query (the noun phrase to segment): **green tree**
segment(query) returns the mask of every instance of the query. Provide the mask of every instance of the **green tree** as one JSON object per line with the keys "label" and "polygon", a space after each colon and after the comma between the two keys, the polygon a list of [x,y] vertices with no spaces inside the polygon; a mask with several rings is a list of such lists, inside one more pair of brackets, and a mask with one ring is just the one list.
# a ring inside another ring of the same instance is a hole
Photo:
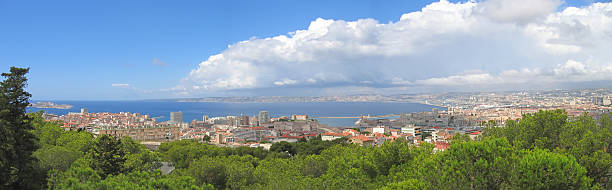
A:
{"label": "green tree", "polygon": [[546,150],[536,149],[528,153],[519,160],[516,166],[514,166],[512,181],[511,180],[512,187],[519,189],[587,189],[591,180],[586,175],[586,170],[576,162],[573,158],[550,152]]}
{"label": "green tree", "polygon": [[602,136],[607,145],[606,151],[604,152],[612,153],[612,113],[607,113],[609,114],[603,114],[601,119],[599,120],[599,124],[601,127],[602,128],[601,133]]}
{"label": "green tree", "polygon": [[210,185],[204,184],[201,186],[195,185],[195,180],[188,176],[164,176],[157,172],[136,171],[129,173],[110,177],[106,179],[95,185],[97,189],[157,189],[180,190],[186,189],[193,190],[203,189],[210,190],[214,189],[214,187]]}
{"label": "green tree", "polygon": [[275,143],[270,147],[270,151],[283,153],[287,153],[288,155],[293,156],[297,154],[297,149],[294,144],[295,143],[291,143],[283,141],[281,142]]}
{"label": "green tree", "polygon": [[609,151],[612,138],[612,123],[610,114],[604,114],[599,122],[594,120],[591,116],[585,115],[569,118],[563,109],[553,111],[540,111],[534,114],[525,114],[522,119],[514,121],[508,121],[505,127],[485,128],[484,136],[488,137],[502,137],[508,139],[514,146],[531,150],[536,149],[545,149],[549,151],[563,154],[569,156],[574,157],[580,165],[586,168],[587,174],[592,179],[594,184],[606,184],[609,173],[612,169],[612,159]]}
{"label": "green tree", "polygon": [[29,121],[31,119],[25,114],[31,95],[24,90],[27,85],[27,80],[26,75],[30,69],[24,68],[10,67],[10,73],[2,73],[1,76],[5,78],[0,84],[0,146],[0,176],[0,189],[17,189],[34,188],[33,185],[38,184],[36,177],[38,173],[35,169],[35,159],[32,154],[37,148],[36,137],[30,132],[33,128]]}
{"label": "green tree", "polygon": [[89,167],[72,167],[67,171],[61,174],[55,178],[51,178],[48,183],[48,188],[51,189],[94,189],[97,183],[99,183],[102,179],[95,170]]}
{"label": "green tree", "polygon": [[48,122],[43,120],[42,116],[42,112],[28,114],[31,120],[30,123],[34,126],[33,134],[39,139],[38,143],[40,148],[33,153],[34,157],[38,160],[38,164],[43,173],[45,173],[50,170],[55,170],[64,171],[68,169],[75,160],[84,155],[84,153],[88,151],[90,143],[94,140],[92,135],[86,132],[66,131],[60,127],[59,122]]}
{"label": "green tree", "polygon": [[516,121],[511,120],[507,122],[505,127],[489,127],[485,129],[485,136],[506,137],[511,144],[524,148],[535,148],[535,147],[552,150],[561,144],[559,136],[568,119],[567,113],[563,110],[541,110],[534,114],[526,114],[520,119]]}
{"label": "green tree", "polygon": [[355,145],[344,146],[340,145],[336,145],[322,152],[323,157],[329,160],[328,164],[328,168],[325,174],[321,176],[324,188],[335,189],[369,189],[376,188],[376,185],[371,185],[377,175],[376,167],[372,160],[367,157],[371,149],[362,147]]}
{"label": "green tree", "polygon": [[467,142],[471,141],[471,138],[466,134],[462,134],[456,133],[452,138],[450,141],[452,142],[450,143],[460,143]]}
{"label": "green tree", "polygon": [[227,168],[227,182],[226,184],[228,188],[233,189],[242,189],[247,187],[255,182],[255,178],[253,173],[258,162],[258,159],[253,157],[249,155],[241,156],[233,155],[227,158],[228,162],[226,162]]}
{"label": "green tree", "polygon": [[174,141],[170,142],[162,143],[158,149],[164,159],[173,163],[175,167],[180,168],[186,168],[195,160],[205,155],[211,157],[215,157],[221,155],[225,155],[225,149],[212,145],[205,144],[192,140],[181,140],[179,141]]}
{"label": "green tree", "polygon": [[242,156],[249,155],[257,158],[262,159],[266,158],[268,155],[269,151],[268,151],[262,148],[264,147],[253,148],[245,146],[239,146],[241,147],[227,148],[225,150],[225,155],[228,156],[235,155]]}
{"label": "green tree", "polygon": [[211,137],[207,135],[204,135],[204,137],[202,139],[203,142],[210,142],[211,141]]}
{"label": "green tree", "polygon": [[301,168],[302,168],[301,172],[303,176],[319,177],[326,173],[328,167],[328,163],[326,159],[320,155],[307,155],[301,162]]}
{"label": "green tree", "polygon": [[573,156],[577,160],[579,164],[587,169],[587,175],[593,178],[595,183],[604,183],[608,170],[612,168],[612,159],[609,153],[606,152],[609,145],[607,142],[606,138],[610,138],[606,133],[605,125],[598,125],[596,121],[589,116],[583,115],[567,123],[560,134],[560,147],[554,151]]}
{"label": "green tree", "polygon": [[303,176],[300,174],[299,167],[295,161],[296,159],[271,158],[271,159],[262,160],[255,169],[254,174],[257,184],[247,187],[250,189],[323,189],[316,180],[307,176]]}
{"label": "green tree", "polygon": [[436,154],[434,162],[429,162],[435,166],[425,166],[425,168],[433,168],[428,171],[422,171],[424,175],[424,179],[433,178],[437,179],[432,183],[432,187],[446,187],[443,189],[499,189],[507,186],[510,174],[508,169],[516,159],[514,149],[507,140],[503,139],[494,139],[482,141],[474,141],[463,143],[456,143],[451,145],[451,147],[442,153]]}
{"label": "green tree", "polygon": [[49,189],[122,189],[157,189],[180,190],[184,189],[195,190],[203,189],[210,190],[214,189],[213,185],[204,184],[200,186],[196,185],[195,180],[188,176],[163,175],[158,171],[147,172],[145,171],[137,171],[108,177],[103,179],[98,175],[96,171],[88,167],[74,167],[66,172],[59,175],[58,179],[50,180],[49,185]]}
{"label": "green tree", "polygon": [[204,156],[199,159],[191,164],[186,173],[196,179],[198,184],[210,184],[214,186],[218,189],[225,189],[227,180],[227,169],[224,157],[212,157]]}
{"label": "green tree", "polygon": [[413,179],[409,179],[404,181],[391,183],[381,188],[381,190],[415,190],[428,189],[427,186],[424,181]]}
{"label": "green tree", "polygon": [[45,172],[51,170],[65,171],[65,170],[69,169],[73,162],[77,160],[83,154],[77,151],[72,150],[62,146],[50,146],[48,145],[34,152],[34,156],[39,160],[39,166],[41,170]]}
{"label": "green tree", "polygon": [[120,139],[107,135],[102,135],[97,138],[94,146],[90,153],[92,159],[90,164],[91,168],[95,170],[104,178],[109,175],[117,175],[125,171],[124,164],[126,160],[126,151]]}
{"label": "green tree", "polygon": [[126,158],[124,166],[126,171],[153,171],[159,169],[162,165],[160,156],[158,152],[153,152],[145,148],[137,153],[127,153]]}
{"label": "green tree", "polygon": [[393,166],[405,164],[410,162],[416,157],[416,153],[412,149],[411,144],[410,146],[406,140],[399,139],[393,142],[388,142],[376,148],[371,151],[371,155],[368,155],[370,159],[372,159],[376,165],[377,171],[380,174],[384,175],[388,175],[389,171]]}
{"label": "green tree", "polygon": [[61,137],[61,135],[65,132],[60,126],[60,122],[46,122],[42,117],[42,112],[31,113],[27,115],[30,119],[30,124],[32,125],[33,129],[32,133],[35,135],[38,140],[38,146],[41,147],[46,145],[50,145],[54,146],[57,145],[57,139]]}

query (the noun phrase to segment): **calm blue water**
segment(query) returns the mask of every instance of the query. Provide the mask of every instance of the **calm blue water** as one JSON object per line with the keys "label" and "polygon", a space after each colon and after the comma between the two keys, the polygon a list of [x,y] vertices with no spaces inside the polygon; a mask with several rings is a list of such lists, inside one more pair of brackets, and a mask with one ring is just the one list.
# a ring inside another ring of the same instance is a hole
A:
{"label": "calm blue water", "polygon": [[[230,115],[245,115],[254,116],[260,111],[265,110],[269,112],[271,117],[287,116],[289,117],[293,114],[308,114],[310,118],[323,117],[345,117],[365,115],[381,115],[402,113],[431,111],[435,106],[413,103],[362,102],[320,102],[298,103],[221,103],[199,102],[178,102],[156,101],[53,101],[58,104],[69,104],[74,106],[70,109],[50,109],[28,108],[28,112],[35,112],[41,110],[45,112],[59,115],[63,115],[69,112],[80,112],[80,108],[88,108],[89,112],[109,112],[113,113],[124,112],[147,114],[157,119],[157,121],[165,121],[169,119],[169,112],[183,111],[183,120],[188,122],[194,119],[201,120],[203,115],[207,115],[210,117],[216,117]],[[332,126],[352,126],[357,119],[343,119],[317,118],[320,123]]]}

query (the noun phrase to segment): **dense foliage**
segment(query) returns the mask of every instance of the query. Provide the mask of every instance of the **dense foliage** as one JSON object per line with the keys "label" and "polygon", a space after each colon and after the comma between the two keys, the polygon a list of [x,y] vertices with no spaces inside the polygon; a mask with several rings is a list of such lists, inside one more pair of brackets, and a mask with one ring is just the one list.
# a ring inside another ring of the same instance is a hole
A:
{"label": "dense foliage", "polygon": [[506,138],[514,147],[528,150],[541,149],[567,156],[573,158],[582,166],[586,169],[587,175],[593,180],[593,184],[602,184],[609,183],[612,172],[612,160],[610,152],[612,147],[612,114],[604,114],[598,121],[587,115],[572,118],[568,118],[567,114],[562,110],[556,110],[554,111],[541,111],[532,115],[525,115],[522,119],[515,121],[509,121],[505,127],[489,128],[484,132],[485,136],[492,138]]}
{"label": "dense foliage", "polygon": [[[347,143],[343,140],[323,141],[317,138],[295,143],[274,143],[270,151],[259,148],[238,147],[234,148],[222,147],[186,140],[163,143],[156,151],[151,151],[128,138],[121,139],[105,136],[94,138],[86,132],[60,130],[58,124],[41,121],[39,116],[33,114],[34,132],[39,138],[43,148],[36,151],[55,152],[71,156],[63,156],[53,159],[53,154],[39,154],[40,165],[48,171],[48,188],[106,189],[110,187],[152,189],[214,188],[219,189],[460,189],[604,189],[610,175],[611,162],[608,150],[610,137],[610,114],[597,121],[588,116],[568,119],[564,111],[543,111],[516,121],[511,121],[506,128],[487,128],[483,137],[477,141],[471,141],[466,135],[458,135],[452,140],[450,148],[445,151],[434,153],[434,146],[430,144],[415,146],[401,140],[386,143],[379,147],[363,147]],[[171,174],[163,175],[158,169],[162,161],[173,163],[176,168]],[[516,130],[536,130],[541,135],[514,135]],[[552,131],[559,131],[558,136],[551,135]],[[112,170],[101,169],[108,164]],[[537,123],[551,119],[551,123]],[[558,126],[563,130],[552,130]]]}
{"label": "dense foliage", "polygon": [[[612,115],[608,114],[597,120],[585,115],[569,119],[564,111],[541,111],[507,123],[507,127],[486,127],[482,137],[475,142],[465,135],[456,135],[446,151],[434,151],[434,146],[426,143],[416,146],[402,140],[385,143],[378,147],[364,147],[346,143],[346,139],[323,141],[318,138],[291,143],[283,142],[273,144],[270,149],[242,147],[233,148],[216,146],[189,140],[162,143],[157,150],[152,151],[130,138],[117,138],[109,136],[94,137],[90,132],[63,130],[59,123],[44,121],[39,113],[25,114],[25,107],[29,94],[22,89],[26,82],[23,76],[28,70],[11,69],[12,75],[6,75],[7,79],[2,84],[0,121],[1,139],[0,165],[1,189],[244,189],[581,189],[612,188],[609,180],[612,168],[610,149],[612,141]],[[162,165],[172,165],[176,168],[168,175],[160,169]]]}

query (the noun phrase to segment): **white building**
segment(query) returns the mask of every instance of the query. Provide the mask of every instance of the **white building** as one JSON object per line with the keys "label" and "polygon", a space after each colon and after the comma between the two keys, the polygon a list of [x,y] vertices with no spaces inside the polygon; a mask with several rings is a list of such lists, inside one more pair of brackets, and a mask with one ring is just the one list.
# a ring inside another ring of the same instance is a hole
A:
{"label": "white building", "polygon": [[374,134],[378,133],[383,134],[385,133],[385,127],[381,126],[377,126],[377,127],[372,128],[372,133]]}
{"label": "white building", "polygon": [[413,125],[409,125],[405,127],[400,128],[402,133],[411,134],[413,136],[421,135],[421,129],[420,127],[416,127]]}
{"label": "white building", "polygon": [[343,133],[338,133],[329,132],[321,134],[321,139],[324,141],[330,141],[344,137],[349,136],[349,134]]}
{"label": "white building", "polygon": [[308,115],[299,115],[293,114],[291,118],[293,120],[308,120]]}
{"label": "white building", "polygon": [[269,123],[270,121],[269,113],[266,111],[260,111],[258,115],[258,116],[259,125],[266,124],[264,123]]}
{"label": "white building", "polygon": [[608,98],[609,99],[604,99],[603,101],[603,105],[606,106],[608,106],[612,104],[612,101]]}

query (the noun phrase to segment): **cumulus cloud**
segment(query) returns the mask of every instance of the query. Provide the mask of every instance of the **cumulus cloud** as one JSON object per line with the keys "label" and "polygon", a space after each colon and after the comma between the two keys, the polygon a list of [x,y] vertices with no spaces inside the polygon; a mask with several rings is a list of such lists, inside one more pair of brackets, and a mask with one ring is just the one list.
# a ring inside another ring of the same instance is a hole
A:
{"label": "cumulus cloud", "polygon": [[362,19],[351,21],[318,18],[310,23],[306,29],[294,31],[287,34],[265,38],[254,38],[233,44],[220,53],[211,56],[194,69],[173,89],[188,94],[193,94],[232,90],[251,90],[275,88],[302,87],[324,89],[361,88],[395,88],[407,91],[445,85],[527,84],[534,80],[543,80],[550,83],[579,81],[608,80],[612,70],[612,54],[608,53],[612,46],[612,3],[595,3],[581,8],[569,7],[557,12],[561,0],[491,0],[480,2],[473,1],[454,3],[442,0],[428,5],[419,11],[403,14],[397,22],[381,23],[373,19]]}
{"label": "cumulus cloud", "polygon": [[496,21],[505,22],[527,23],[539,18],[546,16],[556,10],[558,6],[562,4],[562,0],[488,0],[483,2],[479,6],[479,11],[488,17]]}
{"label": "cumulus cloud", "polygon": [[130,87],[130,85],[125,83],[114,83],[110,86],[114,87],[118,87],[125,88]]}

